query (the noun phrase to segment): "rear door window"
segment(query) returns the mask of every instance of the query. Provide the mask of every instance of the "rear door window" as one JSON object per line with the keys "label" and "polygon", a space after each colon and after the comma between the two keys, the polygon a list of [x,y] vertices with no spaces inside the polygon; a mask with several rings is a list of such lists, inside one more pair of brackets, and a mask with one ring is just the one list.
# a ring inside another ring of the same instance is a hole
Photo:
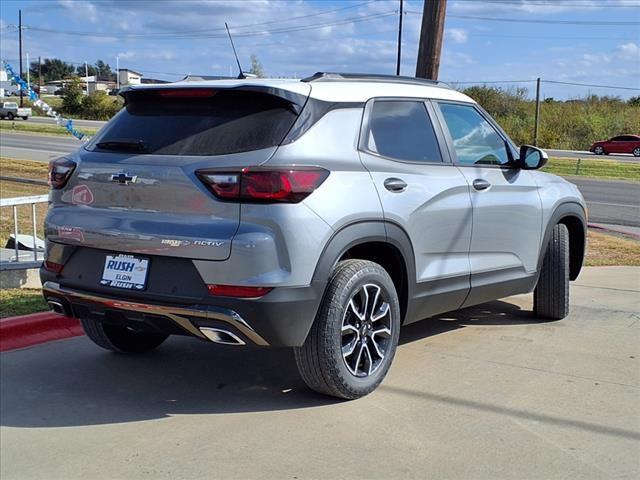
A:
{"label": "rear door window", "polygon": [[424,103],[420,101],[377,100],[373,105],[369,118],[369,128],[366,146],[367,150],[389,158],[405,161],[426,162],[442,162],[442,159],[435,132]]}
{"label": "rear door window", "polygon": [[162,155],[181,155],[210,156],[252,151],[279,145],[297,117],[296,108],[287,100],[278,96],[255,91],[200,89],[164,90],[129,92],[127,99],[127,104],[88,146],[89,150],[134,150],[138,153]]}

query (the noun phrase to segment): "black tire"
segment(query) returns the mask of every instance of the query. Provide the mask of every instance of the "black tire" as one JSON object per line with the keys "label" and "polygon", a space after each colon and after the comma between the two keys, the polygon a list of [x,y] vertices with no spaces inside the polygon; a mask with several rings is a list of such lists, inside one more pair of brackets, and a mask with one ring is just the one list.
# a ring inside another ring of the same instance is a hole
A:
{"label": "black tire", "polygon": [[[324,394],[346,399],[355,399],[368,394],[377,388],[386,375],[394,357],[398,341],[400,326],[400,310],[398,298],[394,285],[388,273],[379,265],[374,262],[354,259],[340,262],[332,274],[316,318],[304,345],[294,349],[297,367],[304,381],[311,389]],[[351,347],[354,357],[343,358],[343,344],[346,340]],[[345,322],[362,320],[356,333],[353,325],[347,326],[348,332],[343,326]],[[377,298],[370,305],[364,299],[369,297],[369,292]],[[354,309],[360,309],[364,319],[358,316]],[[390,331],[382,333],[383,327]],[[384,310],[387,314],[378,316]],[[383,338],[373,337],[384,334]],[[354,335],[349,342],[349,335]],[[359,374],[360,366],[363,371]]]}
{"label": "black tire", "polygon": [[165,341],[168,335],[159,333],[147,332],[139,332],[131,330],[123,326],[104,323],[90,319],[80,319],[83,328],[87,336],[97,345],[105,349],[120,353],[143,353],[153,350]]}
{"label": "black tire", "polygon": [[540,318],[558,320],[565,318],[569,313],[569,235],[566,225],[558,224],[554,226],[544,259],[537,285],[534,291],[534,314]]}
{"label": "black tire", "polygon": [[14,116],[12,112],[9,112],[7,116],[7,117],[10,121],[14,120]]}
{"label": "black tire", "polygon": [[632,154],[636,157],[640,157],[640,147],[636,147],[632,152]]}
{"label": "black tire", "polygon": [[28,120],[28,116],[24,116],[21,118],[25,121],[27,121]]}

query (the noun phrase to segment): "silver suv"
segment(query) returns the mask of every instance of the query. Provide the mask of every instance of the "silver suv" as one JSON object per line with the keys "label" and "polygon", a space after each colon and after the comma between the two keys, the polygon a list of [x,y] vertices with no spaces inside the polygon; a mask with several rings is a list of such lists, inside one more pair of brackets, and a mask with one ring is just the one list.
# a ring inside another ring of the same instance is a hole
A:
{"label": "silver suv", "polygon": [[548,160],[544,152],[528,145],[517,149],[506,134],[474,100],[440,83],[402,77],[319,73],[303,80],[260,79],[193,82],[131,87],[122,91],[126,106],[85,147],[50,164],[51,206],[46,221],[47,258],[41,271],[44,294],[52,309],[80,319],[88,337],[101,347],[118,352],[139,353],[158,347],[171,333],[223,344],[293,347],[300,374],[310,388],[336,397],[355,398],[371,393],[385,377],[394,356],[401,326],[427,317],[519,293],[534,292],[534,311],[540,318],[561,319],[569,313],[569,281],[579,276],[585,251],[586,207],[576,187],[560,178],[537,170]]}

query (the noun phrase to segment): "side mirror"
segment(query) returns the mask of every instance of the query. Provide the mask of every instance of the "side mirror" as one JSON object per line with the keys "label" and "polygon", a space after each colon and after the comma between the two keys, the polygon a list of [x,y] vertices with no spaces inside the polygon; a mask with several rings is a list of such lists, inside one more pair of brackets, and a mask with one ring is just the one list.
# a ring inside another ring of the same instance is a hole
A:
{"label": "side mirror", "polygon": [[520,155],[518,161],[518,167],[524,169],[538,169],[543,167],[548,162],[548,154],[541,149],[534,146],[526,145],[520,146]]}

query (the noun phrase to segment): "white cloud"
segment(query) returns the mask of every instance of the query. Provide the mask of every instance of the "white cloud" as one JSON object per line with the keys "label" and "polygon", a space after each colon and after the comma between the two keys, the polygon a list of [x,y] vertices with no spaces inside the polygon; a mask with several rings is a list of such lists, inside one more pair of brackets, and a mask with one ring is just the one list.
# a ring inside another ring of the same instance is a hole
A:
{"label": "white cloud", "polygon": [[640,46],[632,42],[631,42],[617,46],[617,52],[618,58],[622,60],[627,60],[631,61],[640,62]]}
{"label": "white cloud", "polygon": [[449,28],[445,30],[445,38],[449,39],[454,43],[459,44],[466,43],[468,38],[468,34],[466,30],[459,28]]}

